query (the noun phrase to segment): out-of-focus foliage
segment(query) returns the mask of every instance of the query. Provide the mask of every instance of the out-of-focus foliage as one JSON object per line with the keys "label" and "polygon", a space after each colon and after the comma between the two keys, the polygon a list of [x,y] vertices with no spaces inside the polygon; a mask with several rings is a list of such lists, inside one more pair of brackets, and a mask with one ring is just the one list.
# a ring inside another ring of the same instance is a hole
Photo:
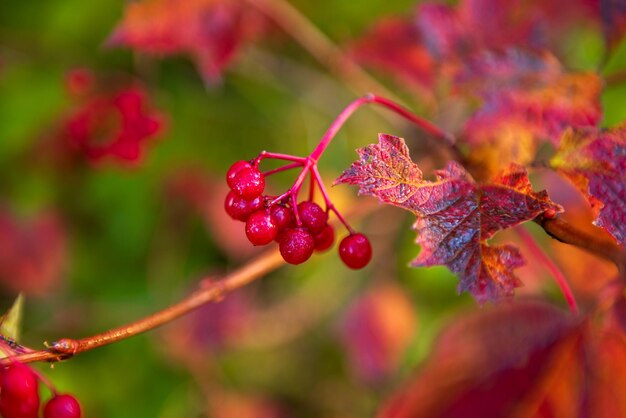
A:
{"label": "out-of-focus foliage", "polygon": [[[27,291],[20,342],[39,349],[45,340],[90,335],[141,317],[183,297],[201,281],[235,269],[259,251],[247,245],[241,229],[223,213],[224,173],[232,161],[255,157],[263,148],[305,156],[353,94],[271,23],[260,39],[256,12],[228,0],[186,1],[187,8],[169,8],[178,1],[43,0],[36,2],[5,2],[0,7],[0,272],[3,306],[9,307],[17,291]],[[123,417],[371,416],[389,392],[431,353],[433,339],[447,322],[477,308],[468,297],[455,295],[456,278],[444,268],[410,269],[405,266],[416,254],[410,218],[385,210],[364,219],[358,229],[368,232],[376,253],[372,266],[361,272],[347,271],[338,260],[336,248],[303,266],[283,268],[238,294],[156,331],[87,353],[54,367],[38,366],[60,391],[75,393],[89,418]],[[459,5],[418,5],[414,0],[350,2],[295,0],[290,2],[331,38],[365,62],[387,72],[404,86],[395,90],[410,106],[459,136],[472,151],[471,159],[488,163],[484,174],[492,174],[511,162],[526,163],[555,145],[565,126],[613,125],[625,118],[623,85],[602,86],[598,78],[626,66],[620,1],[538,2],[461,1]],[[365,108],[346,125],[319,164],[323,178],[333,179],[352,162],[355,149],[373,141],[378,131],[403,135],[427,176],[444,163],[419,132]],[[555,325],[543,340],[535,338],[520,344],[523,354],[541,359],[583,334],[582,327],[551,307],[532,305]],[[594,287],[574,264],[581,258],[555,243],[554,257],[571,270],[573,290],[590,306],[604,287]],[[515,293],[560,300],[548,277],[527,266],[517,270],[528,285]],[[591,220],[591,211],[563,184],[540,177],[553,200],[578,210],[575,217]],[[602,328],[599,332],[599,378],[607,380],[610,355],[622,355],[618,340]],[[516,371],[492,362],[490,369],[462,369],[473,379],[494,371],[500,376],[525,375],[531,366]],[[346,187],[331,191],[340,210],[362,206]],[[593,259],[594,283],[607,284],[615,269]],[[512,307],[508,315],[533,336],[542,332]],[[539,6],[538,12],[511,23],[519,4]],[[293,179],[280,173],[271,184],[276,191],[285,189]],[[505,338],[479,325],[475,337]],[[605,53],[604,38],[612,51],[601,73],[597,69]],[[501,132],[497,146],[485,127]],[[446,335],[469,336],[457,326]],[[496,88],[474,89],[487,80]],[[476,342],[477,359],[488,361]],[[461,356],[454,341],[445,347]],[[381,25],[381,17],[402,14]],[[360,38],[372,26],[372,37]],[[552,330],[563,331],[564,342]]]}

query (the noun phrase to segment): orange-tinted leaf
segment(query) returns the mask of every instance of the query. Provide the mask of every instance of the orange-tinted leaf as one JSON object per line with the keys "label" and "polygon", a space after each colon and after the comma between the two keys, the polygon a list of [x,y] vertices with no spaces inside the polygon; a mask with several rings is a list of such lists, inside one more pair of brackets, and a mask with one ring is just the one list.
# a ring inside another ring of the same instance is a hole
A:
{"label": "orange-tinted leaf", "polygon": [[[570,394],[579,395],[584,386],[580,382],[578,365],[582,356],[580,341],[584,331],[577,320],[558,309],[545,303],[533,302],[521,302],[504,305],[498,305],[458,320],[440,336],[427,362],[417,375],[388,402],[378,416],[387,418],[420,417],[436,418],[440,417],[453,418],[480,417],[484,418],[570,416],[559,414],[577,410],[579,399]],[[546,392],[544,388],[555,389],[550,379],[555,368],[568,376],[568,380],[558,382],[566,385],[560,391]],[[546,405],[555,416],[540,412],[539,404]]]}
{"label": "orange-tinted leaf", "polygon": [[484,113],[469,120],[464,127],[466,136],[463,138],[471,144],[468,153],[468,158],[473,168],[473,172],[483,178],[490,178],[504,167],[508,166],[512,163],[524,165],[533,160],[536,154],[538,143],[536,133],[536,127],[526,119],[525,115],[513,114],[500,115],[496,112],[490,115]]}
{"label": "orange-tinted leaf", "polygon": [[115,30],[109,40],[109,44],[127,46],[139,51],[157,55],[188,54],[194,59],[202,75],[209,81],[214,81],[219,78],[223,70],[231,61],[243,42],[256,38],[261,30],[263,18],[255,9],[238,0],[144,0],[128,5],[121,23]]}
{"label": "orange-tinted leaf", "polygon": [[462,139],[470,143],[470,159],[491,173],[511,163],[525,164],[532,160],[541,141],[549,139],[557,145],[563,131],[569,127],[597,127],[602,115],[600,105],[601,81],[595,73],[565,73],[552,55],[548,54],[539,55],[510,50],[507,54],[487,54],[473,61],[459,78],[459,82],[463,89],[480,98],[484,101],[481,107],[465,124]]}
{"label": "orange-tinted leaf", "polygon": [[374,286],[352,303],[345,315],[341,332],[341,336],[351,364],[353,372],[361,379],[368,383],[376,383],[389,377],[396,370],[402,355],[416,331],[416,315],[411,301],[401,288],[390,284]]}
{"label": "orange-tinted leaf", "polygon": [[421,266],[445,265],[460,277],[459,291],[469,291],[479,302],[511,295],[514,288],[522,284],[511,271],[524,263],[517,249],[511,246],[488,247],[487,242],[497,231],[511,227],[532,219],[547,210],[562,211],[561,207],[550,200],[545,192],[533,192],[524,167],[512,166],[487,184],[477,184],[462,166],[454,162],[449,163],[445,170],[437,171],[436,181],[427,181],[422,178],[422,173],[410,158],[408,149],[401,138],[380,134],[379,143],[358,150],[360,160],[356,162],[337,179],[336,183],[358,184],[360,194],[368,194],[378,197],[381,201],[409,210],[417,216],[415,227],[422,250],[412,265]]}
{"label": "orange-tinted leaf", "polygon": [[597,214],[594,224],[605,229],[622,245],[626,244],[626,128],[622,127],[603,131],[594,129],[584,130],[569,130],[565,132],[561,141],[561,147],[551,161],[551,165],[571,180],[587,197]]}
{"label": "orange-tinted leaf", "polygon": [[539,55],[512,50],[505,54],[486,54],[472,61],[468,67],[458,78],[461,86],[484,100],[483,106],[470,120],[464,134],[473,142],[479,141],[482,134],[473,132],[500,122],[512,119],[521,120],[533,130],[535,136],[541,139],[551,138],[556,144],[566,127],[596,127],[601,118],[600,96],[602,88],[601,79],[594,73],[570,73],[564,72],[557,60],[550,54]]}
{"label": "orange-tinted leaf", "polygon": [[443,418],[485,417],[502,418],[578,418],[582,416],[605,418],[626,416],[626,398],[622,395],[626,379],[626,301],[621,284],[604,290],[601,306],[587,318],[573,317],[545,303],[529,302],[496,306],[484,311],[474,313],[456,322],[442,334],[431,355],[417,375],[408,382],[381,410],[380,417]]}

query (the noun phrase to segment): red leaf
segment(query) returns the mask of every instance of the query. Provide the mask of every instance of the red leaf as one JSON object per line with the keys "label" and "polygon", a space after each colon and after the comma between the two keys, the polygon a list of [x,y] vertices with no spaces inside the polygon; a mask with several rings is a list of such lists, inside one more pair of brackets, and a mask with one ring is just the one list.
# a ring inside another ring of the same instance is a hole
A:
{"label": "red leaf", "polygon": [[58,218],[54,215],[43,213],[28,221],[20,222],[10,212],[0,211],[0,281],[4,287],[19,292],[26,292],[30,294],[42,294],[47,292],[59,282],[66,262],[66,240],[65,233]]}
{"label": "red leaf", "polygon": [[422,44],[421,35],[416,26],[405,20],[394,18],[382,20],[363,37],[353,44],[351,49],[355,59],[361,62],[381,69],[397,76],[401,82],[414,83],[423,87],[432,87],[434,75],[434,63],[429,53]]}
{"label": "red leaf", "polygon": [[605,229],[622,245],[626,245],[626,127],[622,127],[605,131],[592,129],[584,130],[569,130],[564,133],[559,150],[551,161],[551,165],[571,180],[586,196],[597,214],[594,224]]}
{"label": "red leaf", "polygon": [[243,43],[256,38],[261,30],[263,18],[255,9],[238,0],[145,0],[128,5],[121,23],[114,31],[108,42],[111,45],[124,45],[141,52],[160,55],[181,54],[189,54],[194,60],[204,78],[211,83],[218,80],[224,68],[228,66]]}
{"label": "red leaf", "polygon": [[381,201],[409,210],[418,217],[414,227],[418,232],[417,242],[422,248],[418,258],[413,262],[414,266],[445,265],[460,277],[459,291],[469,291],[479,302],[511,295],[514,289],[522,284],[511,271],[523,264],[523,260],[516,248],[510,246],[488,247],[487,242],[497,231],[511,227],[532,219],[549,209],[559,212],[563,209],[550,200],[545,192],[533,192],[524,168],[514,165],[487,184],[477,184],[459,163],[450,162],[445,170],[438,171],[436,181],[424,181],[420,170],[412,161],[403,139],[381,134],[378,144],[359,149],[360,160],[356,162],[337,179],[335,183],[346,183],[360,185],[359,193],[377,196]]}
{"label": "red leaf", "polygon": [[484,417],[489,418],[526,417],[574,417],[580,411],[578,403],[585,387],[579,383],[584,364],[581,343],[585,329],[578,320],[548,304],[529,301],[507,305],[499,305],[481,312],[475,312],[457,321],[440,336],[430,357],[420,372],[386,404],[379,416],[387,418],[419,417],[444,418]]}
{"label": "red leaf", "polygon": [[378,416],[387,418],[419,417],[438,418],[492,417],[497,418],[575,418],[583,416],[603,418],[622,417],[626,415],[626,399],[623,395],[623,388],[626,383],[626,335],[624,331],[626,304],[621,286],[613,292],[618,293],[617,300],[604,300],[599,309],[583,320],[571,316],[545,303],[526,302],[497,306],[456,321],[438,340],[430,357],[419,372],[388,402]]}

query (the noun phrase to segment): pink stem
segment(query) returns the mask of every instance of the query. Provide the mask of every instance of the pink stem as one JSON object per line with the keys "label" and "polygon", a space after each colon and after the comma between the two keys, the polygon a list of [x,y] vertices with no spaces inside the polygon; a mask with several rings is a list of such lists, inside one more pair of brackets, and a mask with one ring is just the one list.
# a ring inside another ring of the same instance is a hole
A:
{"label": "pink stem", "polygon": [[289,190],[283,195],[280,197],[291,195],[292,205],[297,225],[301,227],[301,223],[297,206],[297,197],[305,178],[307,174],[315,164],[310,158],[305,158],[306,161],[303,168],[301,172]]}
{"label": "pink stem", "polygon": [[275,153],[264,151],[262,151],[259,155],[254,161],[254,165],[257,166],[262,160],[267,158],[274,159],[278,159],[288,161],[297,162],[303,165],[307,158],[294,156],[287,154]]}
{"label": "pink stem", "polygon": [[266,177],[276,173],[289,170],[293,168],[301,167],[304,163],[297,162],[295,163],[290,164],[274,169],[273,169],[263,173],[264,176]]}
{"label": "pink stem", "polygon": [[553,276],[557,284],[560,288],[573,314],[577,314],[579,311],[574,295],[569,285],[565,276],[554,262],[547,256],[543,250],[537,243],[532,235],[522,225],[514,229],[515,231],[527,247],[532,254],[534,258],[539,260],[544,266]]}
{"label": "pink stem", "polygon": [[[313,202],[312,201],[314,200],[315,192],[315,182],[316,180],[314,176],[312,174],[310,177],[309,196],[309,201]],[[313,169],[316,170],[316,165],[313,165]]]}
{"label": "pink stem", "polygon": [[346,228],[351,235],[355,232],[335,207],[329,197],[320,174],[318,170],[317,165],[313,165],[311,169],[312,177],[317,183],[326,205],[326,210],[334,212],[338,219]]}
{"label": "pink stem", "polygon": [[319,144],[313,151],[310,156],[313,161],[317,162],[339,130],[358,108],[365,104],[373,103],[381,105],[389,109],[413,123],[428,133],[446,142],[449,147],[456,149],[454,137],[430,122],[414,114],[410,111],[402,106],[390,100],[372,94],[368,94],[351,102],[338,116],[333,122],[322,138]]}

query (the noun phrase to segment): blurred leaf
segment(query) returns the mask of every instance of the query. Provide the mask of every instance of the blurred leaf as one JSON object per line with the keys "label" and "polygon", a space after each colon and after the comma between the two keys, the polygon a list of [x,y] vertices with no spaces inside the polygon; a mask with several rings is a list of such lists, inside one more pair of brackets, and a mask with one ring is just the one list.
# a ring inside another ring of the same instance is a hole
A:
{"label": "blurred leaf", "polygon": [[130,47],[138,51],[159,55],[168,55],[182,53],[191,55],[203,76],[209,82],[214,82],[219,79],[223,70],[232,60],[242,43],[255,39],[262,30],[264,20],[255,8],[236,0],[191,0],[187,1],[169,0],[144,0],[140,2],[128,4],[122,21],[108,40],[109,45],[121,45]]}
{"label": "blurred leaf", "polygon": [[609,50],[613,50],[621,41],[626,33],[626,1],[622,0],[599,0],[603,28],[606,42]]}
{"label": "blurred leaf", "polygon": [[401,82],[413,83],[425,88],[431,88],[434,82],[434,63],[430,54],[423,44],[421,35],[417,27],[404,19],[395,19],[389,18],[380,21],[366,34],[351,45],[352,54],[358,61],[371,66],[380,68],[398,77]]}
{"label": "blurred leaf", "polygon": [[565,132],[561,141],[561,147],[551,161],[551,165],[573,182],[588,199],[596,214],[594,224],[605,229],[622,245],[626,245],[626,128],[621,127],[604,131],[598,130],[569,130]]}

